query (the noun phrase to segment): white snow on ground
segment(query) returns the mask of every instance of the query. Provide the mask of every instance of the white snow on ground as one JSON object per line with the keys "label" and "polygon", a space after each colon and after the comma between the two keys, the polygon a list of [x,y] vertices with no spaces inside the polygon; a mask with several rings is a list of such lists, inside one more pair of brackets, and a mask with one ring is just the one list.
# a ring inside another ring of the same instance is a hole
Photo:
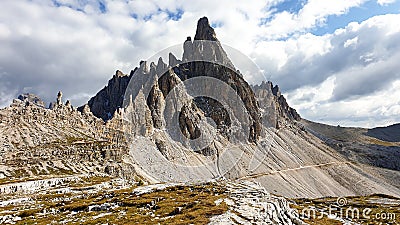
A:
{"label": "white snow on ground", "polygon": [[166,189],[166,188],[181,185],[185,185],[182,183],[166,183],[164,184],[154,184],[145,186],[141,186],[137,188],[135,188],[132,192],[132,194],[137,195],[137,196],[145,194],[155,192],[153,191],[158,191]]}

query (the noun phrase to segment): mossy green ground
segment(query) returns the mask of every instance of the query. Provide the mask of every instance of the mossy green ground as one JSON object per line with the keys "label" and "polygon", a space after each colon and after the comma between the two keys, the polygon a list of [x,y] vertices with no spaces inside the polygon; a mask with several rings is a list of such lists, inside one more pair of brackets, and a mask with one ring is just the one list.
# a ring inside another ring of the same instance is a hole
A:
{"label": "mossy green ground", "polygon": [[[137,196],[131,193],[136,186],[134,185],[128,188],[116,190],[104,190],[94,193],[85,193],[85,192],[61,194],[54,193],[38,194],[30,196],[35,203],[27,205],[18,205],[14,206],[0,207],[0,215],[10,214],[19,216],[23,219],[16,224],[57,224],[61,223],[76,224],[188,224],[205,224],[209,222],[209,218],[216,215],[222,214],[228,210],[227,205],[223,202],[217,205],[215,201],[226,197],[224,188],[215,184],[203,184],[201,185],[179,186],[170,187],[163,190]],[[78,184],[71,184],[71,187],[84,189],[87,184],[93,185],[107,180],[106,178],[98,177],[86,178],[80,188]],[[109,203],[118,207],[97,211],[88,211],[89,206],[105,204],[103,203]]]}

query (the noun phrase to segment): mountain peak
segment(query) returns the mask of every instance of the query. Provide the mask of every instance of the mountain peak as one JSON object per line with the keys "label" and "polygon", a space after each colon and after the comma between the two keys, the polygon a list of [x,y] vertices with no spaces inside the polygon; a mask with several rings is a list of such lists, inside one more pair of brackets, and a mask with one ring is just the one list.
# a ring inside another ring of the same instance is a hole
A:
{"label": "mountain peak", "polygon": [[207,17],[203,17],[198,20],[196,32],[194,39],[195,40],[205,40],[214,41],[218,41],[214,29],[210,26],[209,21]]}

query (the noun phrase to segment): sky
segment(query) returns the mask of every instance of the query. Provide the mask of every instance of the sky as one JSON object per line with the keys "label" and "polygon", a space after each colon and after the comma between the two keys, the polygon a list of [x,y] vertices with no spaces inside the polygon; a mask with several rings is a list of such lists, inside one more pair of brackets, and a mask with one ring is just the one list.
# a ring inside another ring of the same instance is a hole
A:
{"label": "sky", "polygon": [[333,125],[367,127],[386,126],[400,121],[400,0],[265,0],[261,1],[215,0],[192,1],[188,0],[165,0],[161,1],[143,0],[123,1],[90,0],[0,0],[0,107],[5,107],[21,93],[35,93],[48,103],[56,98],[57,91],[61,90],[65,99],[69,99],[74,106],[80,106],[106,85],[117,69],[127,73],[139,65],[140,60],[146,60],[161,50],[184,42],[187,36],[194,36],[197,20],[207,15],[221,42],[243,53],[257,64],[264,75],[247,77],[249,83],[255,84],[267,79],[278,85],[290,105],[296,109],[303,118]]}

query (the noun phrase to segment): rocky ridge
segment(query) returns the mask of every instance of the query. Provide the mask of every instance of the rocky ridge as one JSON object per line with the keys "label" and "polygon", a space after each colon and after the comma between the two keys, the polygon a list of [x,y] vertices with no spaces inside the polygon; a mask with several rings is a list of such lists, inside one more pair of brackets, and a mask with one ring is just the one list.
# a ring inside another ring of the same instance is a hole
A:
{"label": "rocky ridge", "polygon": [[395,129],[400,125],[394,125],[387,127],[369,129],[361,128],[354,128],[335,126],[331,126],[324,124],[317,123],[302,119],[301,123],[307,130],[315,135],[319,138],[326,144],[339,152],[351,161],[360,162],[376,167],[383,168],[395,171],[400,171],[400,163],[398,159],[400,158],[400,140],[398,135],[399,129]]}
{"label": "rocky ridge", "polygon": [[21,100],[21,101],[26,103],[27,104],[34,104],[41,107],[45,107],[45,105],[43,101],[36,95],[30,93],[27,93],[19,95],[17,99]]}
{"label": "rocky ridge", "polygon": [[0,154],[0,179],[26,179],[30,177],[44,177],[54,175],[66,175],[88,173],[113,173],[123,175],[122,168],[127,169],[125,175],[129,176],[132,171],[122,163],[122,157],[126,152],[125,136],[119,127],[121,118],[116,115],[112,121],[106,123],[92,114],[88,108],[82,113],[76,110],[68,101],[64,104],[62,100],[62,93],[59,92],[57,98],[51,109],[47,109],[37,103],[37,98],[33,98],[33,103],[28,97],[22,101],[17,99],[7,108],[0,110]]}

